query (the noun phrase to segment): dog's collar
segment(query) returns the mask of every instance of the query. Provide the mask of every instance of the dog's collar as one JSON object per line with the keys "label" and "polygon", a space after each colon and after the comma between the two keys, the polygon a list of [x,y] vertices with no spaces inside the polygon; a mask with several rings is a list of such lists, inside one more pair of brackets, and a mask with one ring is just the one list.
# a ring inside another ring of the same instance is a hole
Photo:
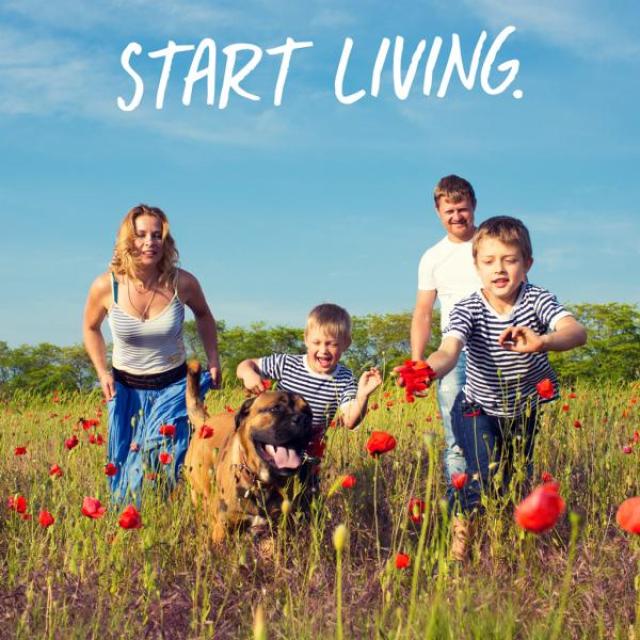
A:
{"label": "dog's collar", "polygon": [[244,494],[244,498],[248,498],[253,488],[255,487],[260,490],[262,483],[258,476],[247,464],[246,458],[243,452],[240,462],[232,465],[238,469],[240,474],[245,476],[245,480],[248,481],[249,486]]}

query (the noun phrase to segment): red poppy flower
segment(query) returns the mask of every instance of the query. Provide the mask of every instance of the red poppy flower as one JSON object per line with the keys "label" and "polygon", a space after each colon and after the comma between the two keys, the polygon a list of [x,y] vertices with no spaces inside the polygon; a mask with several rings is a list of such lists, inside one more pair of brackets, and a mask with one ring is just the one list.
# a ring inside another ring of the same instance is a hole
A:
{"label": "red poppy flower", "polygon": [[354,487],[356,484],[356,477],[353,475],[347,475],[342,478],[341,482],[341,486],[346,489],[350,489]]}
{"label": "red poppy flower", "polygon": [[173,459],[173,456],[169,453],[164,451],[160,453],[158,457],[161,464],[166,465],[167,465],[171,463]]}
{"label": "red poppy flower", "polygon": [[390,400],[386,402],[386,407],[389,408],[393,407],[394,403],[393,400]]}
{"label": "red poppy flower", "polygon": [[577,397],[576,393],[572,392],[568,394],[568,398],[571,399],[576,399]]}
{"label": "red poppy flower", "polygon": [[124,510],[120,516],[118,523],[121,528],[126,529],[138,529],[142,527],[142,522],[140,514],[137,510],[134,505],[128,505]]}
{"label": "red poppy flower", "polygon": [[160,426],[159,431],[160,435],[171,438],[175,437],[176,431],[176,427],[171,424],[164,424]]}
{"label": "red poppy flower", "polygon": [[262,386],[265,391],[267,391],[271,389],[273,381],[268,379],[263,379],[262,381],[261,379]]}
{"label": "red poppy flower", "polygon": [[53,464],[50,468],[49,471],[49,475],[52,477],[62,477],[63,475],[63,470],[57,464]]}
{"label": "red poppy flower", "polygon": [[395,567],[400,570],[408,568],[410,565],[410,557],[406,554],[402,553],[398,553],[395,558]]}
{"label": "red poppy flower", "polygon": [[426,506],[424,501],[418,498],[412,497],[408,503],[408,513],[409,517],[414,524],[420,524],[423,518],[423,514]]}
{"label": "red poppy flower", "polygon": [[22,520],[27,521],[31,520],[32,518],[31,514],[26,513],[22,513],[20,516]]}
{"label": "red poppy flower", "polygon": [[554,397],[555,392],[553,383],[548,377],[536,384],[536,388],[539,396],[543,399],[550,399]]}
{"label": "red poppy flower", "polygon": [[435,371],[424,361],[420,361],[406,360],[403,365],[395,368],[394,372],[399,375],[400,379],[399,383],[405,390],[405,397],[407,401],[411,402],[415,396],[424,396],[432,382],[437,377]]}
{"label": "red poppy flower", "polygon": [[515,513],[515,520],[520,527],[537,534],[544,532],[553,527],[565,509],[565,503],[558,493],[559,485],[553,481],[536,487],[517,507]]}
{"label": "red poppy flower", "polygon": [[228,413],[235,413],[235,411],[231,406],[227,405],[225,405],[225,411]]}
{"label": "red poppy flower", "polygon": [[210,425],[203,424],[198,432],[199,438],[206,439],[211,437],[214,435],[214,431],[213,427],[209,426]]}
{"label": "red poppy flower", "polygon": [[86,419],[80,418],[82,427],[84,430],[88,430],[99,425],[99,420],[95,419],[90,419],[84,420]]}
{"label": "red poppy flower", "polygon": [[636,443],[640,442],[640,432],[636,430],[633,435],[633,442]]}
{"label": "red poppy flower", "polygon": [[393,436],[386,432],[380,431],[373,431],[370,436],[367,442],[366,447],[371,456],[378,456],[394,449],[396,445],[396,440]]}
{"label": "red poppy flower", "polygon": [[313,438],[309,445],[307,447],[306,452],[310,457],[315,458],[322,458],[326,447],[323,437],[321,435]]}
{"label": "red poppy flower", "polygon": [[27,450],[26,446],[16,446],[14,450],[14,455],[17,456],[22,456],[26,454]]}
{"label": "red poppy flower", "polygon": [[74,435],[69,438],[65,440],[64,445],[66,449],[71,450],[77,446],[79,441],[78,440],[77,436]]}
{"label": "red poppy flower", "polygon": [[579,429],[583,428],[582,427],[582,425],[580,421],[576,419],[573,424],[574,428]]}
{"label": "red poppy flower", "polygon": [[39,524],[44,528],[46,528],[54,524],[55,520],[51,513],[45,510],[41,510],[39,514],[38,519]]}
{"label": "red poppy flower", "polygon": [[616,521],[621,528],[631,533],[638,535],[640,535],[640,497],[632,497],[624,501],[618,508],[616,516]]}
{"label": "red poppy flower", "polygon": [[9,497],[7,501],[7,507],[11,510],[18,512],[16,513],[24,514],[28,507],[27,499],[23,496],[18,494],[17,495]]}
{"label": "red poppy flower", "polygon": [[114,463],[110,462],[105,465],[104,470],[105,473],[108,477],[112,477],[116,475],[118,471],[117,467]]}
{"label": "red poppy flower", "polygon": [[379,404],[376,402],[375,402],[370,405],[370,410],[375,411],[379,409]]}
{"label": "red poppy flower", "polygon": [[565,412],[569,412],[570,408],[568,404],[563,404],[561,408],[562,411]]}
{"label": "red poppy flower", "polygon": [[104,439],[102,435],[98,433],[99,434],[91,434],[89,437],[89,441],[91,444],[100,445],[104,444]]}
{"label": "red poppy flower", "polygon": [[84,497],[81,509],[82,514],[90,518],[94,519],[98,519],[102,517],[106,511],[106,507],[102,506],[100,501],[98,499],[91,497]]}
{"label": "red poppy flower", "polygon": [[463,489],[463,487],[467,484],[468,478],[468,473],[452,473],[451,476],[451,484],[455,489],[459,491]]}
{"label": "red poppy flower", "polygon": [[554,482],[554,478],[551,473],[550,473],[546,471],[542,473],[541,478],[542,482],[545,483]]}
{"label": "red poppy flower", "polygon": [[631,454],[633,451],[633,447],[630,445],[626,445],[622,447],[622,450],[624,454]]}
{"label": "red poppy flower", "polygon": [[154,481],[157,479],[158,475],[157,473],[153,472],[147,472],[145,476],[146,480],[150,481]]}

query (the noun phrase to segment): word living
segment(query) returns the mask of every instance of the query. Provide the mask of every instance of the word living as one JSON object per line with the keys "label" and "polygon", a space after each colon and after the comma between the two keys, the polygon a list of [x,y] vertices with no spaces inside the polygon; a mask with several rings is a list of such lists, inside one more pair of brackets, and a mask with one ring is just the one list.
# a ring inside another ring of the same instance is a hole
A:
{"label": "word living", "polygon": [[[451,36],[451,45],[436,95],[439,99],[445,97],[455,70],[462,85],[468,90],[473,90],[480,67],[480,84],[483,91],[489,95],[497,95],[504,92],[515,79],[519,70],[520,64],[516,58],[498,64],[496,70],[502,73],[506,73],[506,77],[496,86],[492,86],[491,79],[494,64],[500,50],[508,38],[516,29],[512,26],[508,26],[499,33],[489,47],[480,66],[480,62],[488,32],[482,31],[477,41],[467,71],[464,62],[459,35],[454,32]],[[404,38],[397,36],[394,44],[392,64],[392,76],[395,96],[401,100],[407,99],[413,87],[419,66],[425,53],[427,44],[425,38],[419,41],[404,72],[402,71],[404,44]],[[348,95],[344,94],[344,85],[353,46],[352,39],[346,38],[335,78],[335,95],[339,102],[348,105],[353,104],[366,96],[366,90],[362,88]],[[422,90],[423,96],[430,96],[434,81],[434,75],[444,40],[438,36],[433,39],[424,67]],[[371,74],[370,95],[375,98],[379,97],[382,75],[388,55],[391,43],[390,38],[383,38],[377,53]],[[522,90],[516,89],[512,94],[515,99],[520,99],[524,95]]]}
{"label": "word living", "polygon": [[[434,38],[424,61],[427,45],[425,38],[418,42],[408,63],[404,59],[404,37],[395,37],[390,65],[395,98],[406,101],[414,85],[419,67],[423,62],[422,95],[430,97],[438,62],[445,65],[435,97],[444,98],[455,72],[464,88],[470,90],[474,89],[479,72],[481,90],[490,95],[500,95],[513,83],[521,66],[517,58],[498,63],[495,70],[506,75],[498,85],[491,83],[494,65],[503,45],[516,29],[511,26],[502,29],[484,53],[488,35],[483,30],[477,40],[469,64],[465,65],[459,34],[451,33],[451,43],[446,58],[441,56],[444,40],[439,36]],[[232,93],[244,99],[258,101],[262,98],[243,87],[241,83],[253,72],[263,59],[265,52],[269,56],[281,56],[279,68],[273,92],[273,105],[281,106],[294,51],[314,47],[313,41],[297,41],[288,36],[284,44],[264,50],[254,43],[236,43],[223,47],[221,52],[225,59],[217,107],[222,110],[227,107]],[[216,69],[218,49],[214,39],[205,38],[197,44],[177,44],[171,39],[164,48],[148,52],[148,58],[163,60],[155,96],[155,109],[163,108],[174,61],[178,54],[192,53],[191,59],[182,90],[182,104],[187,107],[191,104],[194,86],[200,82],[206,82],[206,104],[213,107],[216,96]],[[367,96],[367,90],[363,88],[351,93],[345,93],[345,80],[358,72],[349,70],[354,42],[348,36],[344,41],[334,80],[334,95],[341,104],[352,105]],[[141,56],[143,49],[138,42],[130,42],[121,54],[121,66],[134,82],[134,90],[129,102],[122,97],[117,98],[118,109],[132,112],[140,106],[145,92],[144,78],[132,66],[132,56]],[[383,37],[374,60],[368,88],[370,97],[376,98],[380,95],[383,73],[386,69],[392,40]],[[523,92],[518,88],[511,93],[516,100],[522,98]]]}

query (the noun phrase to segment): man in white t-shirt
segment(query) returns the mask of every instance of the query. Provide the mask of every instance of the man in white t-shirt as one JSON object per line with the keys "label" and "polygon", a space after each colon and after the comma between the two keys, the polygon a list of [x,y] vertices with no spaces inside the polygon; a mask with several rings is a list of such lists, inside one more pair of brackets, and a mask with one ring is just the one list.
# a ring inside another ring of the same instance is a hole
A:
{"label": "man in white t-shirt", "polygon": [[[419,264],[417,297],[411,325],[411,356],[413,360],[421,360],[431,336],[434,303],[439,297],[441,308],[441,327],[443,331],[447,325],[450,311],[455,303],[480,288],[481,284],[474,265],[471,240],[475,231],[474,218],[476,199],[473,187],[468,181],[455,175],[449,175],[440,180],[434,190],[435,208],[447,235],[424,253]],[[465,472],[465,460],[461,450],[456,444],[451,423],[451,410],[456,397],[465,381],[465,353],[463,352],[453,370],[440,380],[437,393],[443,423],[446,446],[444,454],[444,466],[447,483],[450,488],[451,474]]]}

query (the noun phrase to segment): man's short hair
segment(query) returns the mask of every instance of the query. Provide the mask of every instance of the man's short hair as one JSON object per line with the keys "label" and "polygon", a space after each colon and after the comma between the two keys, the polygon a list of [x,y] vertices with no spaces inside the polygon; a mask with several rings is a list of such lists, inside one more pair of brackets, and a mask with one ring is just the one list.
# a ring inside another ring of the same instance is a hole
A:
{"label": "man's short hair", "polygon": [[463,178],[453,174],[441,178],[434,189],[434,202],[437,209],[438,207],[440,198],[445,197],[455,203],[459,202],[465,198],[468,198],[474,210],[476,206],[476,198],[474,190],[471,184]]}
{"label": "man's short hair", "polygon": [[532,247],[529,233],[526,227],[521,220],[508,216],[495,216],[486,220],[480,225],[476,231],[472,241],[472,250],[474,261],[477,257],[478,245],[483,239],[488,238],[496,239],[507,245],[514,245],[518,246],[522,254],[524,260],[527,262],[532,259]]}
{"label": "man's short hair", "polygon": [[307,319],[305,330],[305,338],[309,331],[315,328],[321,329],[344,345],[351,343],[351,318],[348,312],[343,308],[335,304],[329,303],[323,303],[313,308],[310,312]]}

